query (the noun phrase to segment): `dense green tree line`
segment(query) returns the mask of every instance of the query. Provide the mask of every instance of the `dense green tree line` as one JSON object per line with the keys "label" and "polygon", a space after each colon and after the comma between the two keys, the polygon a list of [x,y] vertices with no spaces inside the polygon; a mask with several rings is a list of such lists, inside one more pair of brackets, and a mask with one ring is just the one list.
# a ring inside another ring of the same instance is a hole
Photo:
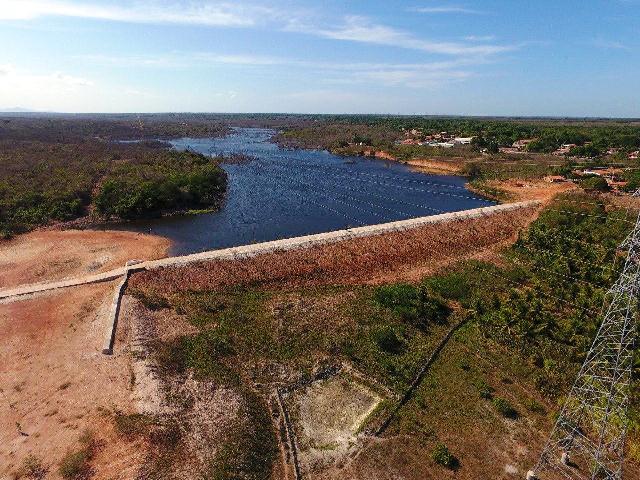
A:
{"label": "dense green tree line", "polygon": [[283,143],[300,146],[310,146],[334,149],[343,147],[350,143],[364,142],[375,147],[390,147],[394,140],[402,138],[403,132],[417,129],[426,134],[445,131],[460,136],[475,136],[474,145],[478,148],[486,148],[495,153],[499,147],[511,146],[518,139],[536,139],[527,147],[530,152],[551,153],[564,144],[575,144],[580,147],[571,153],[582,156],[597,156],[606,152],[608,148],[621,148],[628,151],[640,148],[640,126],[637,122],[611,121],[543,121],[496,119],[409,117],[364,117],[354,116],[322,120],[313,126],[289,127],[280,137]]}
{"label": "dense green tree line", "polygon": [[170,152],[167,161],[155,161],[138,164],[125,164],[115,169],[102,184],[95,198],[95,207],[99,214],[108,217],[114,216],[127,219],[159,214],[163,211],[190,208],[216,208],[222,199],[226,188],[226,176],[220,167],[205,156],[188,152]]}
{"label": "dense green tree line", "polygon": [[26,231],[51,222],[71,220],[95,211],[103,217],[133,218],[157,214],[170,210],[216,208],[223,197],[226,187],[226,175],[218,165],[218,161],[205,156],[189,152],[176,152],[154,144],[114,144],[94,141],[61,144],[60,143],[26,142],[0,142],[0,235],[7,236]]}

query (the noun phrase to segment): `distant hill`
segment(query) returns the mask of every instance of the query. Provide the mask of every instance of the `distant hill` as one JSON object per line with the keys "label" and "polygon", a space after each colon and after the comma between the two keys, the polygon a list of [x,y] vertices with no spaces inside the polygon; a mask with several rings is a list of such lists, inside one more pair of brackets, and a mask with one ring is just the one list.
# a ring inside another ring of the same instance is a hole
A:
{"label": "distant hill", "polygon": [[0,112],[3,113],[23,113],[36,112],[36,110],[26,109],[28,108],[17,107],[14,107],[10,108],[0,108]]}

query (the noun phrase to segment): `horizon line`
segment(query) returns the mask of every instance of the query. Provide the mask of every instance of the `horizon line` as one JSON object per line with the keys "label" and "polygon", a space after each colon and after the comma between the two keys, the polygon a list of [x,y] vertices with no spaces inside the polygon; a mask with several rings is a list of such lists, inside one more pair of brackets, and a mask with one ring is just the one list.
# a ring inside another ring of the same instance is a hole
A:
{"label": "horizon line", "polygon": [[394,113],[363,113],[359,112],[349,113],[338,113],[326,112],[322,113],[312,112],[234,112],[212,111],[153,111],[109,112],[88,112],[21,110],[0,110],[0,115],[21,116],[41,116],[54,115],[87,116],[94,115],[105,116],[128,115],[264,115],[317,116],[366,116],[389,117],[422,117],[445,118],[469,118],[518,119],[545,119],[568,120],[613,120],[640,121],[640,117],[610,116],[594,116],[586,115],[582,116],[570,115],[537,115],[515,114],[450,114],[442,113],[428,114],[414,113],[410,114]]}

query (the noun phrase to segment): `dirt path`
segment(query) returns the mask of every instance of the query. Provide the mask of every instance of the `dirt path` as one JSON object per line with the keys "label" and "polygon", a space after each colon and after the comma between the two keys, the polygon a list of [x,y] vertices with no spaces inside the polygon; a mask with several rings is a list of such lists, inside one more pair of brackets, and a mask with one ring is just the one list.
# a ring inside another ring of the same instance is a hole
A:
{"label": "dirt path", "polygon": [[580,188],[572,182],[552,183],[541,180],[524,180],[510,179],[508,180],[487,182],[488,186],[497,188],[506,192],[516,201],[522,201],[535,200],[543,202],[545,205],[550,203],[557,195]]}

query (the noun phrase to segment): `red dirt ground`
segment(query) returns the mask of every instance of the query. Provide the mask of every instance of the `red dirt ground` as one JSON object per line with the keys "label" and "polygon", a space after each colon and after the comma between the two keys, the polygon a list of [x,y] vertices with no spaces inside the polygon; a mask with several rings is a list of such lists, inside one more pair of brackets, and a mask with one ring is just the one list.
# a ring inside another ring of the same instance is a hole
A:
{"label": "red dirt ground", "polygon": [[130,259],[152,260],[166,256],[170,243],[166,238],[121,231],[93,231],[67,230],[65,231],[38,231],[19,236],[9,241],[0,241],[0,288],[10,287],[28,283],[58,280],[68,277],[92,274],[123,266]]}
{"label": "red dirt ground", "polygon": [[[87,430],[93,431],[100,446],[92,463],[95,478],[131,480],[142,459],[143,450],[140,445],[120,439],[114,431],[111,414],[114,410],[131,411],[130,384],[130,360],[128,355],[118,351],[111,358],[100,353],[108,319],[107,313],[117,281],[60,290],[16,302],[0,304],[0,480],[11,479],[29,454],[36,455],[48,469],[47,479],[61,478],[57,470],[59,462],[68,451],[79,449],[79,437]],[[51,280],[105,270],[122,265],[130,258],[159,258],[166,254],[169,244],[166,239],[124,232],[57,231],[33,232],[0,245],[1,286],[6,286],[37,281]],[[127,336],[127,325],[119,325],[118,336],[120,340]]]}
{"label": "red dirt ground", "polygon": [[104,411],[116,409],[125,411],[129,410],[129,359],[122,353],[109,358],[100,353],[107,320],[106,311],[112,297],[116,282],[75,288],[29,300],[0,305],[0,448],[0,478],[6,478],[20,466],[28,454],[35,454],[50,468],[46,478],[59,478],[57,471],[58,463],[67,451],[78,448],[78,439],[86,429],[92,430],[102,445],[94,462],[95,478],[131,479],[133,468],[139,460],[135,448],[114,440],[113,423]]}

